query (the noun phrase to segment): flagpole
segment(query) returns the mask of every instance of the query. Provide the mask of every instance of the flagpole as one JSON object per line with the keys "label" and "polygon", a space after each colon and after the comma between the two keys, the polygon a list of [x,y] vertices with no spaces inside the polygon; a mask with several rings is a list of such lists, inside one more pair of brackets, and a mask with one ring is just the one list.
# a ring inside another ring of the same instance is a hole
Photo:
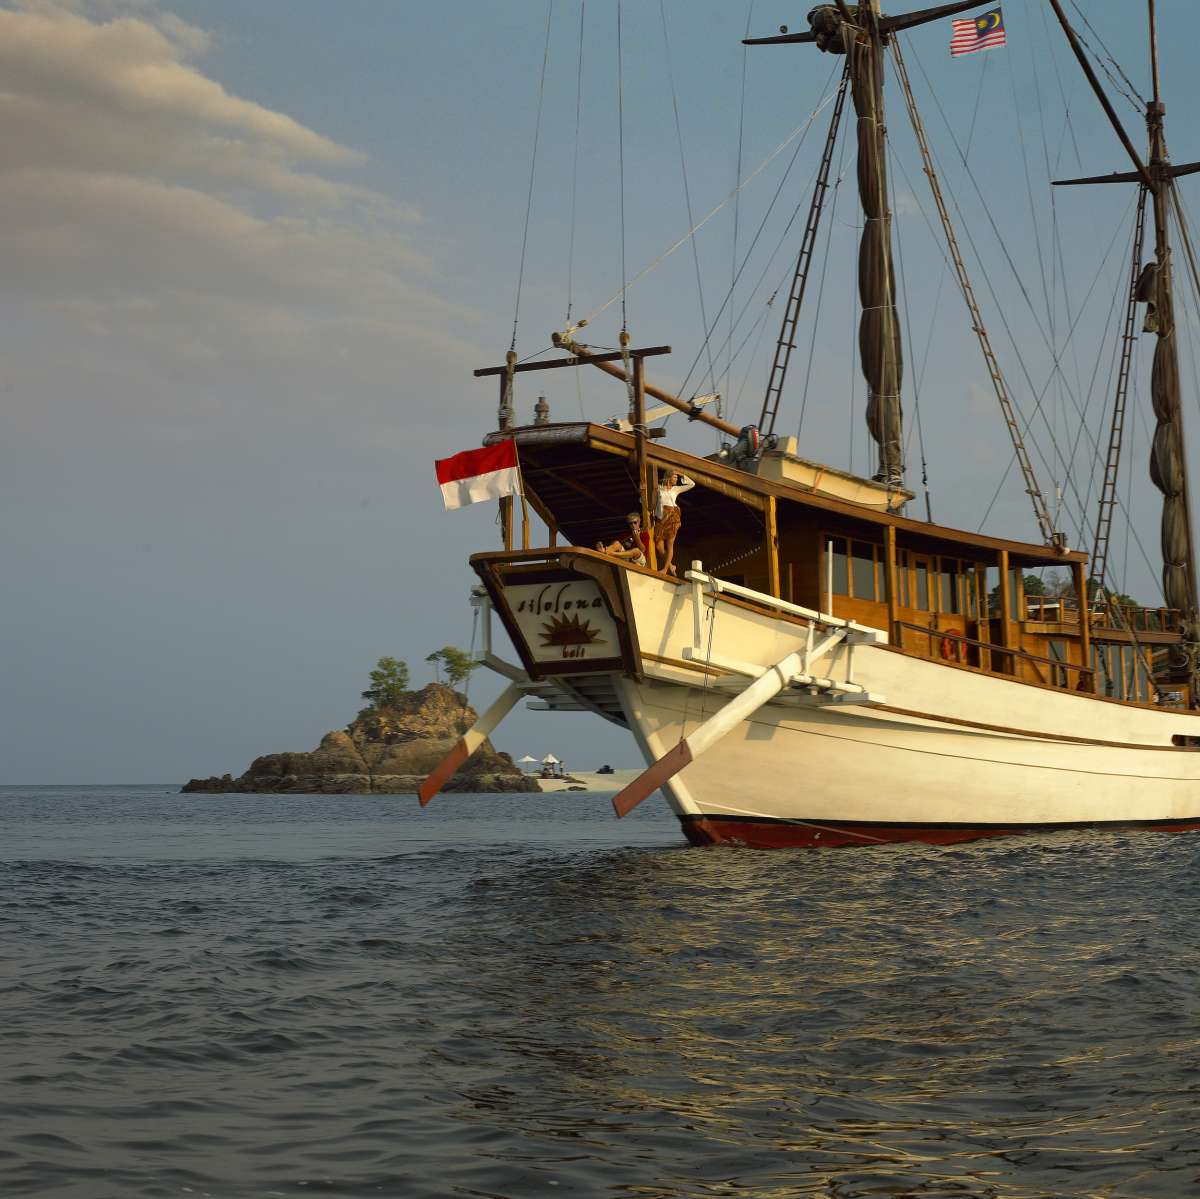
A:
{"label": "flagpole", "polygon": [[523,471],[519,455],[519,449],[514,436],[513,441],[514,455],[516,459],[517,467],[518,492],[521,501],[522,521],[522,549],[527,551],[530,547],[530,531],[528,507],[525,493]]}

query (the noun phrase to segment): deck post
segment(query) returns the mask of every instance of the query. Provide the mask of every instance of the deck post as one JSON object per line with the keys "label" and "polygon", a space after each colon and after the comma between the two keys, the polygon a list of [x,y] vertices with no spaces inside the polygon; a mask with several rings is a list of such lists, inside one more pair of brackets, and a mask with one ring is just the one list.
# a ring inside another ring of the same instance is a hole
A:
{"label": "deck post", "polygon": [[890,643],[899,644],[898,632],[897,546],[895,525],[889,524],[884,526],[884,549],[885,553],[884,566],[885,597],[887,606],[888,633]]}
{"label": "deck post", "polygon": [[776,598],[783,599],[780,579],[779,542],[777,524],[777,498],[772,494],[767,497],[765,512],[765,529],[768,564],[768,592]]}
{"label": "deck post", "polygon": [[[657,569],[650,503],[654,493],[650,477],[651,468],[647,459],[647,437],[645,405],[644,361],[640,358],[633,358],[631,363],[632,373],[632,406],[628,415],[635,439],[636,466],[639,494],[639,507],[642,519],[642,527],[649,535],[649,546],[648,563],[651,569]],[[627,339],[628,335],[622,332],[622,338]]]}
{"label": "deck post", "polygon": [[[984,563],[976,563],[976,596],[975,615],[977,630],[977,639],[987,643],[991,642],[988,607],[987,568]],[[989,672],[993,670],[991,648],[979,648],[979,664],[981,669]]]}
{"label": "deck post", "polygon": [[[1010,619],[1010,614],[1012,601],[1009,554],[1007,550],[1001,549],[998,554],[1000,617],[1000,642],[1006,649],[1015,649]],[[1016,674],[1016,659],[1009,658],[1010,672]]]}
{"label": "deck post", "polygon": [[1092,671],[1090,645],[1090,609],[1085,564],[1081,562],[1073,563],[1074,584],[1077,598],[1079,615],[1080,645],[1082,672],[1079,677],[1079,690],[1096,691],[1097,675]]}
{"label": "deck post", "polygon": [[[499,375],[500,395],[498,413],[498,429],[504,431],[512,428],[513,420],[511,406],[511,376],[505,372]],[[507,551],[513,550],[513,501],[511,495],[499,498],[499,521],[503,548]]]}

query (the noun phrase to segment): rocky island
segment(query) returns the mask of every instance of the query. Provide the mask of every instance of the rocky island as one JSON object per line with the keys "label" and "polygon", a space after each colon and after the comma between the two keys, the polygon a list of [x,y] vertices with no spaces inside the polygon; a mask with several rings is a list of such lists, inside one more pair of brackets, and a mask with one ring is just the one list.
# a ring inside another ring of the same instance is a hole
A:
{"label": "rocky island", "polygon": [[[327,732],[316,749],[306,752],[270,754],[257,758],[243,775],[190,779],[181,792],[323,793],[328,794],[415,794],[420,783],[478,717],[461,692],[436,681],[417,691],[392,692],[386,706],[367,707],[344,729]],[[525,776],[508,754],[496,751],[487,740],[442,790],[452,792],[531,792],[539,790],[538,782]]]}

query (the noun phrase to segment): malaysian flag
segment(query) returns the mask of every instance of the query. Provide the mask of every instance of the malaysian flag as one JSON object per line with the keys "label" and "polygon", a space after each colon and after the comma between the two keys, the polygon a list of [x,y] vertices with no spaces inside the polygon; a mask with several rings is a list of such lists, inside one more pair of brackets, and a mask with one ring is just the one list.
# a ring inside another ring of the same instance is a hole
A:
{"label": "malaysian flag", "polygon": [[952,20],[952,31],[951,52],[952,56],[958,56],[1005,45],[1006,38],[1001,9],[996,8],[976,18],[957,20]]}

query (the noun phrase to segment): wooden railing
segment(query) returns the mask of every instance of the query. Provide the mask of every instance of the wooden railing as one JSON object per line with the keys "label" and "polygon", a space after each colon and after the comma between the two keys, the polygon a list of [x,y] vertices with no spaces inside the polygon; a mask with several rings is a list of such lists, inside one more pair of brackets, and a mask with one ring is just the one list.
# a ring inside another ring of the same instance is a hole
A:
{"label": "wooden railing", "polygon": [[1170,608],[1148,608],[1120,605],[1120,618],[1115,617],[1106,607],[1093,607],[1091,618],[1093,626],[1121,629],[1129,629],[1135,632],[1175,632],[1181,628],[1181,614],[1179,610]]}
{"label": "wooden railing", "polygon": [[900,632],[899,646],[906,649],[904,631],[911,631],[926,638],[929,658],[952,662],[995,674],[1014,675],[1015,660],[1021,660],[1049,668],[1048,671],[1037,670],[1038,675],[1049,675],[1044,681],[1063,688],[1089,692],[1095,691],[1093,668],[1037,655],[1021,650],[974,639],[964,635],[899,621],[895,625]]}
{"label": "wooden railing", "polygon": [[[1093,603],[1091,614],[1092,626],[1139,632],[1169,632],[1179,629],[1180,615],[1177,609],[1119,605],[1119,615],[1115,616],[1106,606]],[[1056,597],[1025,595],[1026,620],[1049,623],[1079,623],[1078,603],[1074,597]]]}

